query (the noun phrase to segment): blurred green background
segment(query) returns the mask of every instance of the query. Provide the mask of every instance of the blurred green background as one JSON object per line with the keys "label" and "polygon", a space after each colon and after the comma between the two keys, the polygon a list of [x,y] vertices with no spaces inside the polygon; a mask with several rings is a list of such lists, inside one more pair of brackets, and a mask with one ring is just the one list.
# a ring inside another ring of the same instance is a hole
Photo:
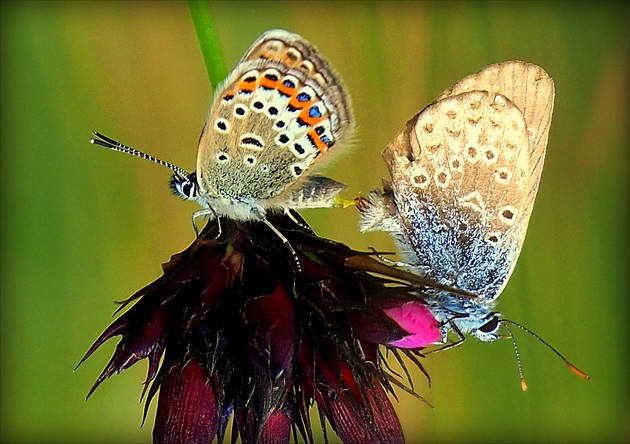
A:
{"label": "blurred green background", "polygon": [[[556,103],[540,190],[521,258],[499,305],[506,317],[522,323],[543,336],[593,378],[588,383],[572,375],[559,359],[526,333],[516,331],[529,391],[521,393],[514,354],[509,340],[484,345],[472,339],[453,351],[431,355],[424,362],[434,382],[429,390],[421,376],[415,376],[420,392],[435,406],[433,410],[402,392],[398,406],[408,442],[629,442],[629,235],[628,203],[629,129],[629,15],[627,2],[303,2],[213,2],[212,9],[228,66],[232,68],[248,45],[266,29],[281,27],[299,33],[315,43],[341,73],[352,95],[359,128],[358,142],[326,170],[327,175],[348,184],[347,198],[366,193],[388,175],[379,153],[412,115],[458,79],[496,61],[519,59],[542,65],[556,81]],[[1,437],[3,442],[150,442],[154,405],[144,428],[139,397],[146,370],[146,361],[105,382],[87,402],[83,399],[116,347],[112,340],[74,373],[79,358],[110,322],[115,300],[121,300],[161,274],[160,264],[189,245],[194,237],[190,216],[197,206],[174,198],[167,189],[168,171],[156,165],[89,145],[90,131],[97,130],[188,169],[194,169],[197,141],[212,94],[185,2],[1,2],[1,46],[1,246]],[[356,230],[358,213],[351,209],[306,211],[304,215],[320,235],[344,242],[357,249],[393,248],[385,234],[360,235]]]}

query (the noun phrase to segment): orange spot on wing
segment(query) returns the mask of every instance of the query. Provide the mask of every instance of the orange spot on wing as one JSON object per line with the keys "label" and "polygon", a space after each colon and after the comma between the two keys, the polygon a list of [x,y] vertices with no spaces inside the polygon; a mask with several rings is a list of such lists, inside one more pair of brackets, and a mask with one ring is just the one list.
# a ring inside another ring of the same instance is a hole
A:
{"label": "orange spot on wing", "polygon": [[259,82],[259,86],[271,89],[277,89],[279,81],[280,80],[272,80],[266,77],[262,77]]}
{"label": "orange spot on wing", "polygon": [[[318,123],[326,118],[327,118],[327,114],[323,114],[321,117],[311,117],[309,113],[310,113],[310,107],[306,108],[304,108],[300,113],[299,117],[302,121],[310,126],[314,126]],[[307,103],[305,102],[299,102],[302,103]]]}
{"label": "orange spot on wing", "polygon": [[244,81],[241,81],[238,85],[238,90],[241,92],[249,92],[249,93],[253,92],[256,86],[256,83],[254,82],[249,83]]}
{"label": "orange spot on wing", "polygon": [[321,140],[320,136],[317,134],[315,130],[312,130],[308,132],[308,137],[315,145],[320,152],[321,153],[325,152],[328,148],[327,144]]}
{"label": "orange spot on wing", "polygon": [[281,93],[287,96],[291,96],[295,93],[296,87],[289,87],[287,86],[283,83],[279,83],[277,87],[277,90]]}
{"label": "orange spot on wing", "polygon": [[295,95],[291,97],[288,105],[294,108],[299,109],[304,109],[302,108],[308,109],[313,102],[312,100],[310,101],[300,101],[297,99],[297,95]]}

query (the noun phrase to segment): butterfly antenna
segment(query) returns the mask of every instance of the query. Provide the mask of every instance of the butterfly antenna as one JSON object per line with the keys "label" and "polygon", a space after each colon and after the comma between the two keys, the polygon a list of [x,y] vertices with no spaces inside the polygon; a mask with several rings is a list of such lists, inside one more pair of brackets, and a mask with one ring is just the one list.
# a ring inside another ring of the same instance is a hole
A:
{"label": "butterfly antenna", "polygon": [[[529,329],[522,325],[510,320],[502,319],[501,322],[502,324],[508,323],[513,325],[525,331],[537,339],[548,348],[552,351],[559,357],[560,357],[570,370],[578,376],[585,380],[590,380],[590,376],[570,362],[555,348],[543,339],[538,335]],[[504,325],[507,329],[511,332],[508,327]],[[517,352],[517,360],[518,358],[518,350]],[[522,379],[522,385],[524,382]],[[520,368],[520,362],[519,365]],[[522,378],[522,372],[521,375]]]}
{"label": "butterfly antenna", "polygon": [[512,342],[514,348],[518,369],[520,379],[521,383],[521,387],[522,391],[527,391],[528,387],[525,380],[523,372],[521,359],[517,344],[513,334],[510,328],[506,325],[503,327],[509,332],[509,336]]}
{"label": "butterfly antenna", "polygon": [[93,135],[97,137],[90,139],[90,143],[97,145],[116,151],[132,155],[140,158],[145,159],[171,169],[175,173],[184,178],[190,178],[191,173],[175,165],[157,158],[148,154],[123,144],[98,132],[94,131]]}

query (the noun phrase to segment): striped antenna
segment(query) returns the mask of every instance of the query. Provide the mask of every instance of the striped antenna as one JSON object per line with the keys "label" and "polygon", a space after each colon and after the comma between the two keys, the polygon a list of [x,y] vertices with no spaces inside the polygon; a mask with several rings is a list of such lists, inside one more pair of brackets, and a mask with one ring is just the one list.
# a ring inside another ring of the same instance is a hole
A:
{"label": "striped antenna", "polygon": [[148,154],[123,144],[98,132],[94,131],[93,135],[97,137],[90,139],[90,143],[97,145],[116,151],[132,155],[137,157],[142,158],[166,167],[184,178],[190,178],[191,173],[175,165],[157,158]]}
{"label": "striped antenna", "polygon": [[510,324],[515,326],[530,334],[531,335],[552,351],[563,360],[563,361],[572,372],[584,380],[590,380],[590,376],[570,362],[555,348],[531,330],[522,325],[510,320],[503,319],[499,322],[510,332],[516,353],[522,389],[525,391],[527,387],[523,376],[519,353],[511,331],[505,324]]}

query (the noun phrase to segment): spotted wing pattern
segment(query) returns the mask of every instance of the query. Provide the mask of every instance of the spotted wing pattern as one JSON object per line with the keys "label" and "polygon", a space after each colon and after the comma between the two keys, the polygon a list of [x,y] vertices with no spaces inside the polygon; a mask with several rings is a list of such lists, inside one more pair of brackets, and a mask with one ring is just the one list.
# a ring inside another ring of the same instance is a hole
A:
{"label": "spotted wing pattern", "polygon": [[426,270],[429,276],[445,284],[473,292],[486,301],[493,301],[503,289],[514,267],[522,246],[541,173],[553,105],[553,82],[543,70],[535,65],[514,61],[490,66],[458,83],[408,122],[406,128],[390,143],[383,155],[392,177],[391,188],[380,200],[381,227],[388,221],[392,232],[399,226],[398,240],[412,253],[411,261]]}
{"label": "spotted wing pattern", "polygon": [[554,104],[554,83],[545,70],[537,65],[519,61],[509,61],[490,65],[479,72],[466,77],[450,88],[444,91],[436,100],[437,101],[447,97],[469,91],[482,90],[501,94],[508,98],[522,113],[526,123],[530,145],[530,157],[532,161],[531,177],[536,182],[531,184],[525,212],[531,213],[543,166]]}
{"label": "spotted wing pattern", "polygon": [[235,69],[217,90],[200,141],[197,164],[200,193],[210,206],[222,208],[217,200],[247,204],[261,208],[297,208],[330,206],[334,196],[343,188],[343,184],[321,177],[312,177],[312,168],[323,154],[350,137],[353,127],[353,118],[349,98],[337,74],[311,44],[301,37],[283,30],[274,30],[264,34],[251,46]]}

